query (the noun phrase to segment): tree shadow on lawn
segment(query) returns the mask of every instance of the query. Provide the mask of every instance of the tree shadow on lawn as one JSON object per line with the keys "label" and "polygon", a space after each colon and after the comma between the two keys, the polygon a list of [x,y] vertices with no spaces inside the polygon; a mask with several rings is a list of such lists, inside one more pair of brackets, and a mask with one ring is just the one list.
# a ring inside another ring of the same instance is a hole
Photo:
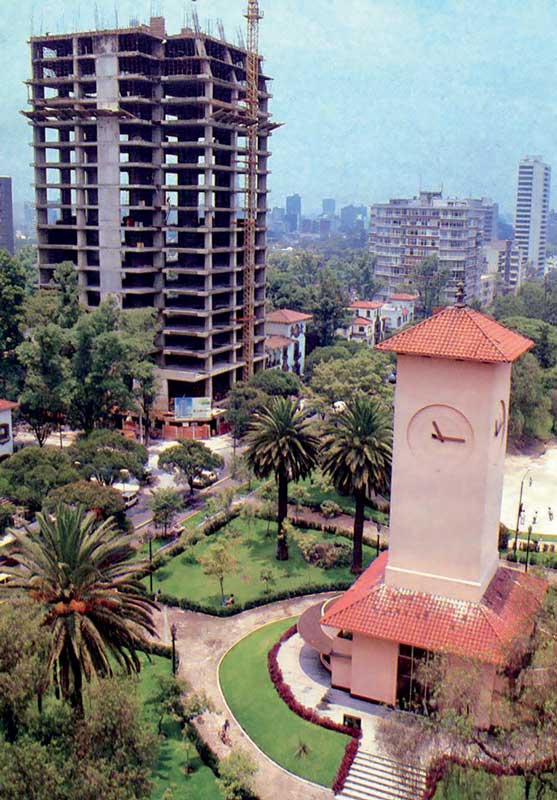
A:
{"label": "tree shadow on lawn", "polygon": [[287,561],[278,561],[275,556],[276,546],[276,540],[271,541],[265,538],[259,539],[246,539],[242,543],[244,548],[249,554],[251,563],[257,562],[262,570],[264,568],[276,569],[283,576],[292,578],[305,573],[308,566],[303,560],[298,547],[293,541],[289,541],[289,548],[290,556]]}

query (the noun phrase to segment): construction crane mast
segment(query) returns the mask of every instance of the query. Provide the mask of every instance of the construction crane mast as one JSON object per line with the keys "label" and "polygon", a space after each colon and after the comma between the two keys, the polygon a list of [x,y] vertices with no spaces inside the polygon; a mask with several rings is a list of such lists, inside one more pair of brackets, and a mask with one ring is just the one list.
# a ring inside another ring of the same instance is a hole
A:
{"label": "construction crane mast", "polygon": [[259,23],[262,18],[258,0],[248,0],[247,21],[246,97],[247,171],[244,252],[243,303],[243,376],[246,381],[252,376],[254,368],[255,305],[255,271],[258,192],[259,94]]}

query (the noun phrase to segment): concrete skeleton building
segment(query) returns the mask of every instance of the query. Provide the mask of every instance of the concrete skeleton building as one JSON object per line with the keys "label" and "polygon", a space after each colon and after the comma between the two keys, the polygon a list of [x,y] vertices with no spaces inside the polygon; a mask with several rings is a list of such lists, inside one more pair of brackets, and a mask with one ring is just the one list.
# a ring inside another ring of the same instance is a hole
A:
{"label": "concrete skeleton building", "polygon": [[551,172],[550,166],[543,162],[540,156],[527,156],[519,162],[517,186],[515,221],[515,237],[525,256],[528,263],[542,275],[545,269],[547,230],[549,207]]}
{"label": "concrete skeleton building", "polygon": [[[247,50],[187,27],[176,35],[166,34],[164,18],[157,17],[147,26],[31,37],[32,77],[28,82],[31,111],[25,112],[33,127],[34,160],[40,278],[41,286],[48,287],[56,264],[70,259],[77,267],[83,304],[92,309],[110,295],[117,297],[124,309],[156,307],[163,323],[159,343],[160,407],[168,411],[175,397],[221,397],[243,373],[244,269],[248,169]],[[265,286],[268,138],[270,133],[268,80],[259,66],[259,121],[256,166],[255,252],[253,320],[254,341],[253,368],[262,368],[265,361]]]}
{"label": "concrete skeleton building", "polygon": [[494,205],[486,199],[445,199],[440,192],[423,192],[411,199],[391,199],[389,203],[372,205],[370,221],[370,254],[376,259],[375,276],[385,284],[385,290],[392,294],[400,285],[408,284],[413,272],[427,257],[438,256],[441,269],[446,269],[450,275],[442,301],[452,302],[455,298],[458,285],[464,281],[468,301],[479,298],[481,277],[483,266],[481,248],[488,230],[493,232],[496,213]]}
{"label": "concrete skeleton building", "polygon": [[12,181],[11,177],[0,177],[0,248],[13,255],[15,251],[15,246],[13,216],[12,187]]}

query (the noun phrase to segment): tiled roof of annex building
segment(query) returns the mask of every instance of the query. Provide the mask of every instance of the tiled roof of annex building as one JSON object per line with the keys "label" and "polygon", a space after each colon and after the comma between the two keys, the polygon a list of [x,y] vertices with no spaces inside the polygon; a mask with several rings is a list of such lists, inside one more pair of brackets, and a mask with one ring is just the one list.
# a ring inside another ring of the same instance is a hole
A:
{"label": "tiled roof of annex building", "polygon": [[312,319],[313,315],[288,309],[278,309],[271,312],[266,315],[266,321],[270,322],[287,323],[294,323]]}
{"label": "tiled roof of annex building", "polygon": [[424,356],[493,363],[511,363],[534,345],[531,340],[509,329],[485,315],[466,306],[455,305],[447,307],[412,327],[377,345],[378,349],[406,355]]}
{"label": "tiled roof of annex building", "polygon": [[463,601],[388,585],[383,581],[389,553],[385,552],[375,560],[348,591],[328,606],[320,624],[377,638],[414,646],[435,652],[446,652],[494,664],[506,664],[513,644],[521,635],[528,634],[533,623],[533,616],[541,605],[547,589],[547,583],[541,578],[506,567],[499,567],[480,602]]}

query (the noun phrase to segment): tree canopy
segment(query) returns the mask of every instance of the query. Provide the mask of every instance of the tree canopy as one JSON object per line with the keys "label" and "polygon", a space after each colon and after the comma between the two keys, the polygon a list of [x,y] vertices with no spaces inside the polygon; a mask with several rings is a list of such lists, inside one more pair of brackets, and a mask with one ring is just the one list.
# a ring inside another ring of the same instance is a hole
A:
{"label": "tree canopy", "polygon": [[0,495],[6,496],[16,504],[25,506],[34,512],[41,508],[44,499],[52,490],[77,480],[79,476],[66,452],[50,446],[38,447],[31,446],[24,448],[0,463]]}
{"label": "tree canopy", "polygon": [[133,440],[128,439],[118,432],[104,429],[97,429],[85,436],[78,438],[68,451],[69,455],[85,478],[89,479],[93,477],[100,483],[109,486],[122,480],[122,471],[126,471],[132,476],[140,480],[144,477],[145,468],[148,458],[147,449]]}
{"label": "tree canopy", "polygon": [[136,559],[131,536],[125,536],[110,520],[99,524],[94,514],[61,505],[56,508],[54,520],[38,513],[39,531],[11,529],[13,540],[6,551],[14,565],[3,568],[9,579],[2,591],[9,596],[23,592],[36,603],[44,627],[49,635],[49,652],[44,687],[52,680],[79,715],[83,715],[83,681],[91,678],[113,676],[115,663],[130,673],[139,672],[141,665],[137,651],[146,648],[146,636],[156,633],[151,613],[152,603],[143,595],[142,586],[136,576],[142,565]]}
{"label": "tree canopy", "polygon": [[175,472],[179,478],[188,484],[190,488],[190,494],[193,494],[195,481],[202,476],[203,471],[209,471],[221,468],[224,463],[221,456],[212,452],[206,445],[198,441],[188,440],[164,450],[159,457],[159,467],[168,472]]}

